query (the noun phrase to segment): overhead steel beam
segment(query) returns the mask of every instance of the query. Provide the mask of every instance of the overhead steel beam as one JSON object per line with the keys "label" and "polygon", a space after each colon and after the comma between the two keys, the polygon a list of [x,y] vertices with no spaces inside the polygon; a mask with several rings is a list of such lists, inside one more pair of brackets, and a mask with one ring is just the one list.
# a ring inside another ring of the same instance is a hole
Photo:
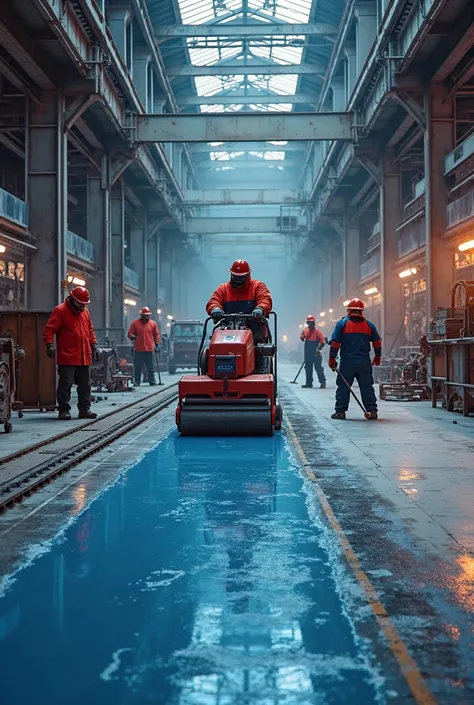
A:
{"label": "overhead steel beam", "polygon": [[265,94],[239,95],[235,94],[227,95],[222,95],[216,94],[212,96],[190,96],[183,98],[178,98],[178,105],[181,107],[200,105],[245,105],[258,104],[262,105],[277,104],[298,104],[307,105],[316,104],[318,97],[312,97],[308,95],[301,94],[293,95],[281,95],[275,94],[271,95]]}
{"label": "overhead steel beam", "polygon": [[343,140],[348,141],[352,139],[352,115],[348,113],[301,113],[254,112],[238,114],[234,113],[192,114],[136,115],[136,128],[135,141],[140,143],[169,142],[202,142],[225,141],[241,142],[277,140],[292,141],[309,140],[313,141],[330,140]]}
{"label": "overhead steel beam", "polygon": [[227,190],[188,190],[184,192],[184,206],[235,205],[301,205],[307,203],[307,197],[304,191],[290,190],[282,190],[231,189]]}
{"label": "overhead steel beam", "polygon": [[271,166],[275,167],[280,166],[290,168],[302,168],[303,164],[302,160],[282,159],[284,160],[275,160],[259,158],[253,158],[249,159],[234,157],[236,158],[225,160],[207,160],[200,162],[196,162],[196,168],[203,169],[221,169],[224,167],[231,167],[234,169],[251,169],[252,171],[260,167],[264,169]]}
{"label": "overhead steel beam", "polygon": [[245,144],[233,142],[224,142],[217,145],[212,145],[204,143],[197,143],[190,145],[190,150],[191,154],[208,153],[222,151],[230,152],[235,151],[247,151],[251,150],[262,151],[304,152],[307,145],[304,141],[300,143],[296,142],[286,144],[274,145],[267,142],[250,142]]}
{"label": "overhead steel beam", "polygon": [[245,65],[241,64],[228,64],[204,66],[188,65],[176,66],[172,66],[167,69],[168,75],[171,77],[201,76],[260,75],[279,75],[308,74],[315,75],[319,74],[324,75],[327,67],[323,64],[306,64],[308,63],[283,65],[275,64],[249,63]]}
{"label": "overhead steel beam", "polygon": [[337,35],[339,28],[335,25],[319,23],[297,24],[272,24],[263,22],[256,24],[236,24],[194,25],[159,25],[154,28],[155,36],[160,39],[175,37],[193,38],[198,37],[245,37],[292,36],[296,35],[305,36],[326,36]]}
{"label": "overhead steel beam", "polygon": [[279,223],[279,219],[275,217],[255,217],[231,218],[212,217],[208,218],[192,218],[187,221],[186,232],[190,234],[199,235],[253,233],[281,233],[281,229]]}

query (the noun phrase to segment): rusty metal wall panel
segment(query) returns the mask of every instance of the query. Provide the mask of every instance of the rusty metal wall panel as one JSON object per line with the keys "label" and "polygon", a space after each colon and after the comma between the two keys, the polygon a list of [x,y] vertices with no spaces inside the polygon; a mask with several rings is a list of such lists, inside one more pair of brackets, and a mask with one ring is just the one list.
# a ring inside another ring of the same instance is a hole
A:
{"label": "rusty metal wall panel", "polygon": [[21,402],[24,409],[44,409],[56,407],[56,367],[53,361],[46,355],[46,349],[42,337],[44,327],[50,315],[50,311],[34,311],[32,312],[0,312],[0,331],[5,334],[11,333],[16,343],[22,346],[25,351],[25,359],[19,362],[19,370],[16,394],[16,401]]}

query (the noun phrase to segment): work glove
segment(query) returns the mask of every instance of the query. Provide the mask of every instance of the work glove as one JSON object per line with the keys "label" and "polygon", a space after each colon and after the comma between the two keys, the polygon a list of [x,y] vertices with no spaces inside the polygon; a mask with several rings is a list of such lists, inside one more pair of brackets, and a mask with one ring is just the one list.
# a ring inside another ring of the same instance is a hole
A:
{"label": "work glove", "polygon": [[49,358],[50,356],[53,360],[56,354],[56,349],[54,343],[49,343],[46,348],[46,352]]}
{"label": "work glove", "polygon": [[332,371],[336,372],[338,365],[337,360],[334,358],[329,358],[328,364]]}
{"label": "work glove", "polygon": [[156,344],[155,347],[155,351],[156,353],[160,353],[161,349],[161,345],[160,344]]}
{"label": "work glove", "polygon": [[211,311],[211,316],[212,320],[216,323],[222,319],[224,315],[224,311],[220,308],[216,308]]}
{"label": "work glove", "polygon": [[372,363],[373,366],[380,366],[381,362],[381,357],[376,356],[376,357],[373,358]]}
{"label": "work glove", "polygon": [[264,317],[264,312],[262,308],[258,307],[256,307],[252,312],[252,317],[254,320],[261,321]]}
{"label": "work glove", "polygon": [[128,338],[130,339],[133,344],[136,338],[136,336],[134,335],[132,335]]}
{"label": "work glove", "polygon": [[92,344],[91,346],[92,354],[92,358],[94,362],[99,362],[100,360],[100,353],[98,349],[96,344]]}

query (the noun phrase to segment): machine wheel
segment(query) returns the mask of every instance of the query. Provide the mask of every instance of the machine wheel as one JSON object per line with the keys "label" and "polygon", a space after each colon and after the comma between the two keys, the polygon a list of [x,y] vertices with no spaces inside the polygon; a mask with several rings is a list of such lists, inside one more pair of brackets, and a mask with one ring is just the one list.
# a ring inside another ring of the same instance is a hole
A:
{"label": "machine wheel", "polygon": [[9,433],[12,432],[13,428],[13,426],[10,422],[6,422],[4,425],[4,427],[5,433]]}
{"label": "machine wheel", "polygon": [[200,364],[200,370],[202,375],[207,375],[208,373],[208,357],[205,350],[203,350],[201,355]]}
{"label": "machine wheel", "polygon": [[23,418],[24,415],[22,411],[19,411],[18,413],[18,417],[19,419]]}
{"label": "machine wheel", "polygon": [[283,414],[282,408],[279,402],[277,402],[275,406],[275,430],[279,432],[282,428]]}

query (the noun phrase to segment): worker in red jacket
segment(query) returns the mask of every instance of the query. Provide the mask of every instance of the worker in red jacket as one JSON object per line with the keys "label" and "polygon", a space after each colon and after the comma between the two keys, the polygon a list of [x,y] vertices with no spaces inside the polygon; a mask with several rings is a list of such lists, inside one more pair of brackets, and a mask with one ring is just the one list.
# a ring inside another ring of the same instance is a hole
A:
{"label": "worker in red jacket", "polygon": [[[57,351],[58,379],[57,391],[58,415],[59,420],[71,420],[70,403],[71,390],[73,383],[77,384],[79,419],[95,419],[98,415],[90,411],[91,401],[90,366],[93,358],[97,362],[100,358],[96,337],[89,312],[86,307],[90,302],[90,296],[88,290],[83,287],[77,287],[72,290],[64,303],[55,307],[44,329],[43,340],[47,347],[47,355],[54,359]],[[53,341],[56,335],[56,345]]]}
{"label": "worker in red jacket", "polygon": [[306,377],[306,384],[301,385],[304,388],[313,388],[313,366],[316,371],[321,389],[326,389],[326,380],[322,364],[322,356],[321,351],[325,344],[325,339],[321,331],[316,326],[314,315],[308,315],[306,321],[307,326],[302,332],[300,338],[305,343],[304,350],[304,358]]}
{"label": "worker in red jacket", "polygon": [[159,329],[157,323],[151,319],[151,310],[147,307],[143,307],[140,311],[140,318],[132,322],[128,334],[129,339],[134,343],[134,357],[135,385],[139,386],[141,382],[141,375],[143,364],[147,366],[148,380],[151,387],[156,384],[155,380],[153,362],[153,352],[159,352],[161,339]]}
{"label": "worker in red jacket", "polygon": [[[234,261],[230,269],[230,281],[220,285],[213,293],[206,307],[207,314],[217,323],[225,314],[234,313],[252,314],[252,320],[248,324],[253,334],[255,343],[265,342],[268,338],[268,329],[264,321],[272,309],[272,300],[270,292],[264,283],[251,278],[251,270],[247,261],[242,258]],[[256,372],[264,372],[264,357],[256,351],[255,360]]]}

